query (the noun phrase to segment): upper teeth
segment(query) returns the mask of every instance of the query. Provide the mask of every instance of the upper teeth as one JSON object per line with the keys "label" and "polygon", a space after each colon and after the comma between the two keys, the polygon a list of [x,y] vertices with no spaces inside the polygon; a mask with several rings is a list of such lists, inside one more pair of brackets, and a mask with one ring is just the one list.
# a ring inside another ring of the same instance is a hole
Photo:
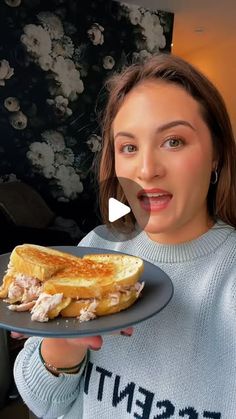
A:
{"label": "upper teeth", "polygon": [[165,193],[146,193],[148,194],[144,194],[144,196],[151,197],[149,198],[156,197],[165,196],[167,194]]}

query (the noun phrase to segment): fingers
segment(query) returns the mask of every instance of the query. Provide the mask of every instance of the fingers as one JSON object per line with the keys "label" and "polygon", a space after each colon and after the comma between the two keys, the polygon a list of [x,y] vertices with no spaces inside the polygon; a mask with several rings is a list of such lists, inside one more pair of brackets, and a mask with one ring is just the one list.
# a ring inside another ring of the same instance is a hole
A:
{"label": "fingers", "polygon": [[120,334],[124,335],[125,336],[132,336],[134,330],[133,327],[128,327],[130,328],[127,328],[123,330],[121,330]]}
{"label": "fingers", "polygon": [[[81,346],[88,349],[95,350],[95,351],[101,349],[103,342],[103,340],[101,336],[87,336],[89,337],[79,338],[74,338],[66,339],[68,343],[72,345],[81,347]],[[121,334],[125,336],[132,336],[134,330],[133,327],[129,327],[125,329],[115,333],[113,334]]]}
{"label": "fingers", "polygon": [[24,339],[28,338],[28,336],[17,332],[11,332],[11,334],[10,334],[13,339],[21,340]]}
{"label": "fingers", "polygon": [[[98,350],[102,347],[103,341],[102,337],[100,336],[88,336],[90,337],[80,338],[72,338],[66,339],[70,344],[78,346],[83,346],[86,348],[93,350]],[[134,330],[133,327],[129,327],[125,329],[120,331],[121,332],[115,332],[111,334],[120,334],[126,336],[132,336]],[[16,332],[11,332],[11,337],[18,340],[27,339],[28,337],[27,335]]]}
{"label": "fingers", "polygon": [[132,335],[134,331],[133,327],[129,327],[129,328],[124,329],[120,331],[111,333],[113,335],[122,334],[120,335],[128,336],[132,336]]}
{"label": "fingers", "polygon": [[[82,346],[89,349],[93,350],[97,350],[101,349],[103,342],[103,340],[101,336],[88,336],[90,337],[80,338],[75,338],[67,339],[67,343],[68,342],[72,345]],[[125,329],[120,331],[121,332],[115,332],[111,334],[121,334],[125,336],[132,336],[134,330],[133,327],[129,327]]]}
{"label": "fingers", "polygon": [[88,336],[90,337],[80,338],[75,338],[67,339],[67,342],[71,344],[71,345],[82,346],[89,349],[94,350],[98,350],[102,347],[103,341],[102,337],[100,336]]}

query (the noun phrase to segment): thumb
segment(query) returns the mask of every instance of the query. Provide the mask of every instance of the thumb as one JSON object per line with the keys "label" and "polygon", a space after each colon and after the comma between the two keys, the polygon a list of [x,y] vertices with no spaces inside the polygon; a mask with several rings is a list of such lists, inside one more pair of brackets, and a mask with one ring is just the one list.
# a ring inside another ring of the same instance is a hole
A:
{"label": "thumb", "polygon": [[93,350],[98,350],[102,347],[103,341],[102,337],[98,335],[99,336],[90,336],[82,338],[73,338],[67,339],[68,343],[72,344],[72,345],[88,347],[86,348]]}

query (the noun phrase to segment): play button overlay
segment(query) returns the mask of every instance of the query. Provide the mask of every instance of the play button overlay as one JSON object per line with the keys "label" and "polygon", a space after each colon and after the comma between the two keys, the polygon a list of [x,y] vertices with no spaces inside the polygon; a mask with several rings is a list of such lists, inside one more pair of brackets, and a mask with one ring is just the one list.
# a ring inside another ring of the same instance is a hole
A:
{"label": "play button overlay", "polygon": [[108,205],[108,217],[110,222],[113,222],[121,218],[131,212],[131,211],[130,207],[126,205],[114,198],[109,198]]}
{"label": "play button overlay", "polygon": [[121,242],[127,241],[137,236],[145,230],[150,221],[150,212],[147,207],[147,198],[140,196],[143,189],[143,186],[130,179],[122,177],[116,178],[108,178],[100,183],[99,187],[101,199],[99,208],[101,223],[102,225],[96,228],[96,234],[106,241]]}

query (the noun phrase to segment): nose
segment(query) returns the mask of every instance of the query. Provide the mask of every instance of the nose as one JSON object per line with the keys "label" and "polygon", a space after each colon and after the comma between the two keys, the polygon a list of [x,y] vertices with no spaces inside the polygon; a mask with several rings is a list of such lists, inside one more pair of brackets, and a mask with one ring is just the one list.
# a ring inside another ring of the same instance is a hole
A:
{"label": "nose", "polygon": [[160,156],[158,156],[156,150],[152,149],[148,149],[150,150],[144,150],[140,153],[137,171],[138,171],[138,179],[147,181],[150,180],[155,177],[163,177],[165,174],[165,168],[163,163],[161,160]]}

